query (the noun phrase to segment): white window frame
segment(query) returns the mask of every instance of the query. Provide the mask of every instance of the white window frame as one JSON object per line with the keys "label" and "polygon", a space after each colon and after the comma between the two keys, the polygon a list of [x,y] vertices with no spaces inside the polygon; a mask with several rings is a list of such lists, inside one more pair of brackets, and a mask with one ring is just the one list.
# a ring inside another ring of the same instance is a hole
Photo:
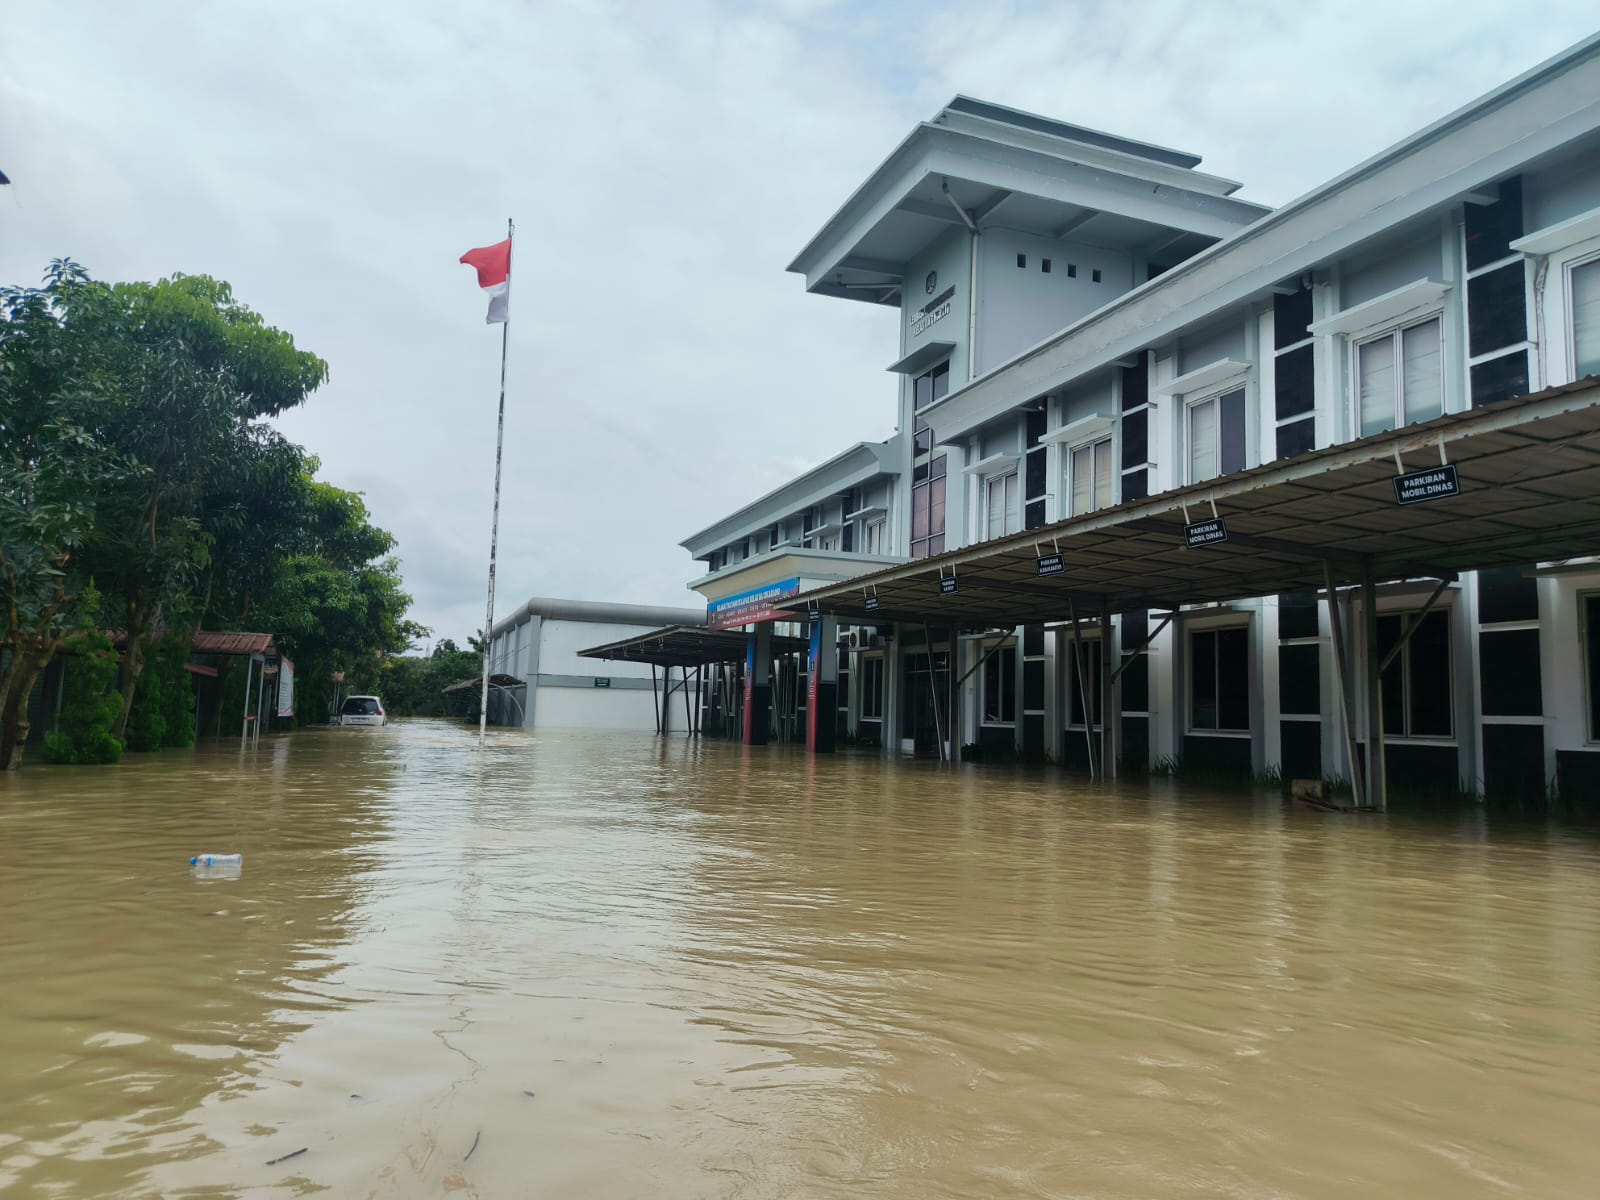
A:
{"label": "white window frame", "polygon": [[1575,254],[1562,264],[1563,281],[1562,298],[1565,309],[1563,331],[1566,342],[1567,374],[1568,381],[1575,381],[1578,377],[1577,350],[1577,314],[1573,284],[1573,275],[1576,270],[1600,264],[1600,249],[1590,245],[1586,252]]}
{"label": "white window frame", "polygon": [[[1194,724],[1194,699],[1193,684],[1194,666],[1193,637],[1197,634],[1213,634],[1235,629],[1243,630],[1246,635],[1246,670],[1247,685],[1253,689],[1261,687],[1249,621],[1230,620],[1186,627],[1183,632],[1183,646],[1184,658],[1183,685],[1184,727],[1186,736],[1245,739],[1253,738],[1255,731],[1251,725],[1244,729],[1200,728]],[[1247,720],[1253,721],[1255,716],[1254,705],[1255,696],[1252,690],[1251,701],[1248,705]]]}
{"label": "white window frame", "polygon": [[[1448,636],[1447,665],[1447,693],[1450,698],[1450,720],[1451,732],[1447,735],[1415,735],[1400,733],[1384,733],[1385,741],[1408,744],[1459,747],[1461,719],[1457,709],[1456,684],[1458,643],[1454,604],[1447,600],[1439,603],[1424,615],[1419,608],[1398,604],[1380,606],[1376,614],[1378,620],[1395,616],[1401,619],[1403,632],[1405,618],[1442,614]],[[1410,640],[1397,657],[1394,665],[1400,666],[1402,673],[1403,719],[1409,720],[1409,683],[1410,675],[1409,654]]]}
{"label": "white window frame", "polygon": [[[1021,662],[1016,645],[1012,642],[1003,645],[997,649],[983,662],[979,680],[978,703],[981,726],[1000,728],[1012,728],[1016,726],[1018,707],[1016,693],[1016,685],[1021,667]],[[997,668],[1002,657],[1009,652],[1012,657],[1012,678],[1011,705],[1013,712],[1013,719],[992,718],[986,713],[989,676],[990,668]]]}
{"label": "white window frame", "polygon": [[[1021,472],[1015,465],[1008,470],[983,477],[981,481],[983,500],[981,508],[982,536],[979,540],[986,541],[1020,532],[1022,527]],[[1001,519],[1001,530],[997,533],[991,532],[991,511],[992,501],[991,488],[1000,485],[1002,510]],[[1015,491],[1015,528],[1007,528],[1005,505],[1006,484],[1008,480]]]}
{"label": "white window frame", "polygon": [[[1086,728],[1084,722],[1073,723],[1072,718],[1072,708],[1077,699],[1076,690],[1073,686],[1073,671],[1076,660],[1076,652],[1069,632],[1062,644],[1064,648],[1062,674],[1063,687],[1066,693],[1063,702],[1065,713],[1063,728],[1070,731],[1083,732]],[[1085,635],[1080,632],[1086,681],[1092,683],[1092,677],[1101,670],[1101,647],[1099,634]],[[1097,701],[1097,693],[1091,692],[1086,698],[1086,719],[1092,717],[1092,711]],[[1102,722],[1092,725],[1089,731],[1093,733],[1101,731],[1104,715],[1102,711]]]}
{"label": "white window frame", "polygon": [[[1245,415],[1246,461],[1241,470],[1249,468],[1250,416],[1249,392],[1244,377],[1236,377],[1224,386],[1190,397],[1184,396],[1181,452],[1185,485],[1223,478],[1220,466],[1220,457],[1222,437],[1220,400],[1239,391],[1244,393]],[[1216,460],[1217,470],[1203,479],[1193,478],[1193,449],[1192,424],[1194,411],[1208,403],[1215,403],[1217,416]]]}
{"label": "white window frame", "polygon": [[[1355,439],[1369,435],[1362,430],[1360,356],[1362,346],[1390,338],[1395,345],[1396,417],[1401,417],[1404,404],[1404,332],[1436,320],[1439,324],[1440,415],[1453,411],[1450,406],[1448,360],[1449,346],[1443,306],[1409,318],[1401,322],[1348,337],[1350,428]],[[1392,428],[1396,430],[1406,429],[1408,422],[1401,421]]]}
{"label": "white window frame", "polygon": [[862,553],[870,555],[883,555],[886,526],[886,519],[880,518],[873,521],[865,522],[863,526]]}
{"label": "white window frame", "polygon": [[[1090,494],[1090,506],[1084,513],[1099,511],[1103,508],[1114,507],[1118,502],[1120,475],[1113,435],[1107,435],[1064,447],[1063,476],[1066,517],[1085,515],[1074,510],[1074,484],[1076,477],[1075,457],[1079,451],[1087,450],[1089,454]],[[1095,452],[1103,446],[1110,463],[1110,495],[1103,504],[1096,503],[1094,465]]]}
{"label": "white window frame", "polygon": [[[884,718],[887,671],[886,657],[882,654],[862,655],[859,673],[860,682],[860,720],[868,720],[882,722]],[[876,693],[876,713],[867,712],[867,702],[869,694],[868,684],[873,673],[869,665],[874,662],[878,663],[877,673],[879,686]]]}
{"label": "white window frame", "polygon": [[1590,728],[1589,719],[1594,702],[1593,683],[1589,678],[1588,659],[1589,639],[1593,636],[1600,636],[1600,629],[1592,629],[1588,622],[1588,600],[1600,597],[1600,588],[1579,589],[1575,594],[1578,608],[1579,656],[1582,677],[1584,710],[1581,718],[1584,726],[1584,745],[1589,746],[1600,746],[1600,732]]}

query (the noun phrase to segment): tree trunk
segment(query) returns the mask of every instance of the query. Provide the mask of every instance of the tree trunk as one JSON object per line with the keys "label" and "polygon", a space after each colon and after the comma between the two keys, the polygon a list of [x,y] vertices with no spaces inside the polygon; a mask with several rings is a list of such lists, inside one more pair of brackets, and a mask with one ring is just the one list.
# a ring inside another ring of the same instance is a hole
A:
{"label": "tree trunk", "polygon": [[15,770],[20,768],[31,726],[28,717],[28,701],[38,677],[49,664],[54,648],[53,641],[49,649],[42,651],[21,651],[14,656],[9,673],[10,688],[0,708],[0,770]]}
{"label": "tree trunk", "polygon": [[122,703],[120,713],[111,731],[113,737],[123,741],[136,686],[144,665],[144,644],[148,634],[146,619],[130,604],[120,687]]}

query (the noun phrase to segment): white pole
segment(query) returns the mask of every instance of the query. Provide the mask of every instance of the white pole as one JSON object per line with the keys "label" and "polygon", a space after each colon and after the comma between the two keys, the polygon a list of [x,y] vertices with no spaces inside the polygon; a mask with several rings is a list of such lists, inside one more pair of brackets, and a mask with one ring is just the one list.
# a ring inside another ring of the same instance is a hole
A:
{"label": "white pole", "polygon": [[[509,307],[502,327],[502,356],[495,464],[493,510],[488,575],[486,621],[483,640],[483,665],[480,708],[479,752],[483,751],[485,742],[490,678],[490,655],[493,631],[498,522],[500,499],[506,383],[506,368],[509,331]],[[514,245],[508,249],[507,302],[509,306],[509,290],[511,273],[510,252]],[[514,241],[514,223],[508,218],[508,241]]]}

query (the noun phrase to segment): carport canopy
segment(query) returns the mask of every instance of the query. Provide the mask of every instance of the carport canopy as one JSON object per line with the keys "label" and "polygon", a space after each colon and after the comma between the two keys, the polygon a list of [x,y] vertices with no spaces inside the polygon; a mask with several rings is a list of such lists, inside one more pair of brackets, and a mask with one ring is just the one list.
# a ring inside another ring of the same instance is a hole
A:
{"label": "carport canopy", "polygon": [[[679,626],[667,627],[611,643],[579,651],[581,657],[605,660],[648,663],[655,666],[690,668],[718,663],[744,661],[747,652],[748,634],[735,630],[712,631],[702,626]],[[773,637],[770,648],[774,654],[808,649],[808,642],[803,638]]]}
{"label": "carport canopy", "polygon": [[[989,629],[1093,615],[1222,602],[1367,582],[1449,577],[1458,572],[1564,561],[1600,554],[1600,380],[1591,379],[1341,444],[801,593],[787,602],[790,609],[834,615],[850,623],[924,622],[931,626]],[[1458,474],[1459,492],[1401,504],[1397,477],[1447,465]],[[1225,525],[1226,539],[1187,548],[1186,526],[1212,520],[1214,513]]]}

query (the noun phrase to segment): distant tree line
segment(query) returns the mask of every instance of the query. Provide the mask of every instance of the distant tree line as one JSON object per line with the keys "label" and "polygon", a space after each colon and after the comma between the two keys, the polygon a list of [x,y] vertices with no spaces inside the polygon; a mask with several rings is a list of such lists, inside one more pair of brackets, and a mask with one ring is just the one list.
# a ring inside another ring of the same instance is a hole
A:
{"label": "distant tree line", "polygon": [[40,288],[0,287],[0,768],[16,768],[29,735],[28,696],[54,656],[70,654],[66,693],[45,753],[58,761],[114,761],[123,751],[190,743],[195,730],[194,691],[185,670],[194,633],[202,628],[270,632],[295,667],[307,719],[324,719],[331,676],[339,670],[358,687],[377,683],[386,663],[428,632],[410,619],[392,535],[372,524],[361,496],[316,479],[317,460],[279,434],[269,419],[303,403],[327,379],[327,364],[234,299],[229,284],[207,277],[179,275],[153,283],[102,283],[71,261],[56,260]]}

